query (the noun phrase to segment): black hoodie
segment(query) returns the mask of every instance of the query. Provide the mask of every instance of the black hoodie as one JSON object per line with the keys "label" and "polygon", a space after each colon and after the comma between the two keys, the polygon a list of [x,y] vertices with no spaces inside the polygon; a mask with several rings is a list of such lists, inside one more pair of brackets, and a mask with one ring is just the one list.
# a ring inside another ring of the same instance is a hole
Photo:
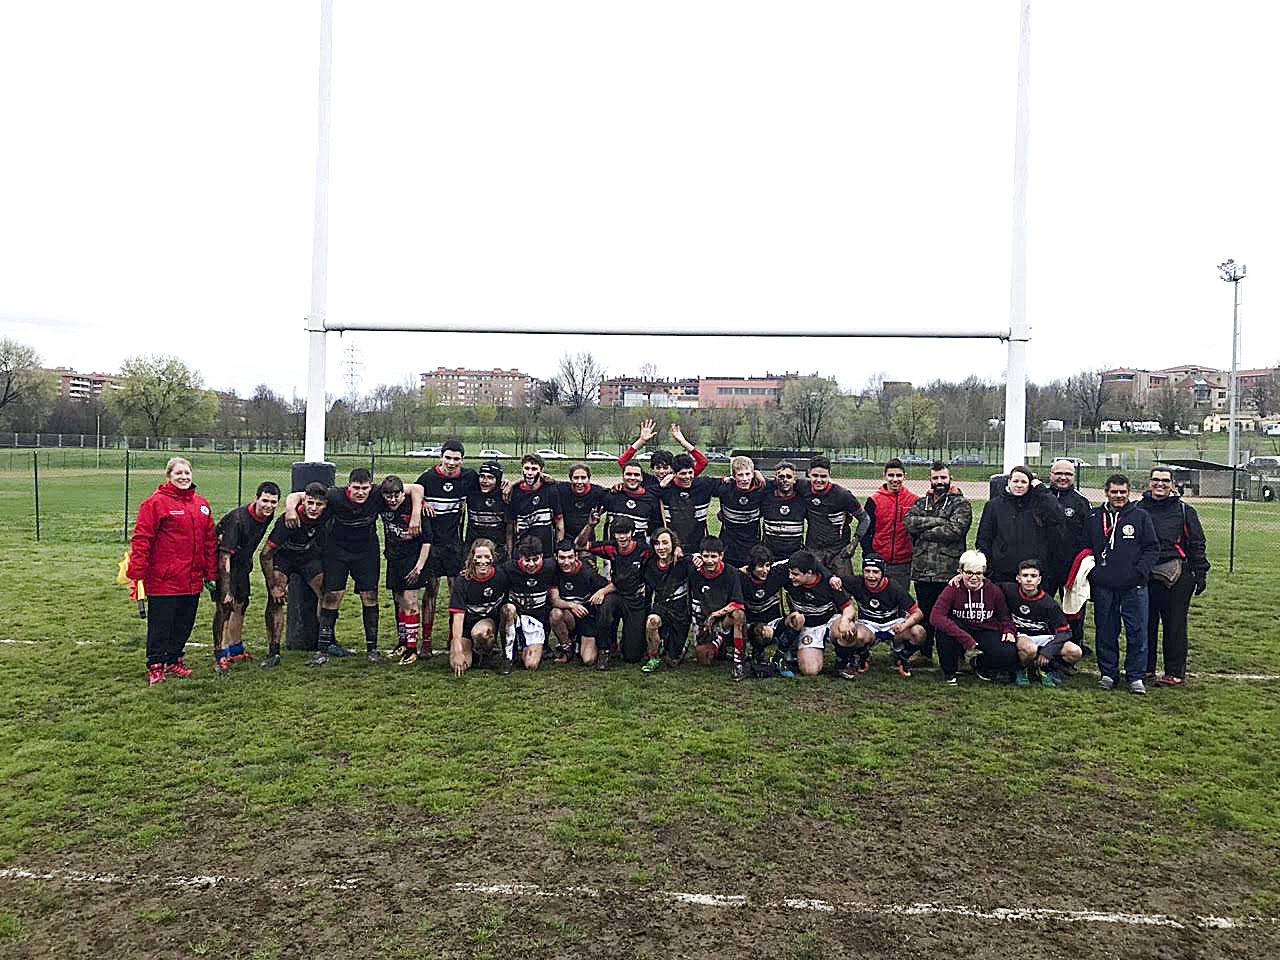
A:
{"label": "black hoodie", "polygon": [[1129,502],[1116,514],[1107,503],[1094,509],[1091,514],[1089,524],[1090,545],[1095,558],[1095,565],[1089,579],[1094,587],[1102,586],[1116,591],[1130,589],[1137,586],[1146,586],[1160,551],[1160,544],[1150,515],[1135,502]]}
{"label": "black hoodie", "polygon": [[1033,485],[1024,496],[1015,496],[1007,491],[989,503],[983,512],[976,537],[976,547],[986,555],[988,563],[988,575],[997,580],[1011,581],[1015,579],[1018,566],[1023,560],[1036,559],[1041,565],[1046,583],[1057,584],[1061,582],[1074,555],[1067,556],[1070,545],[1065,542],[1064,514],[1061,506],[1044,485]]}
{"label": "black hoodie", "polygon": [[1160,499],[1155,498],[1147,490],[1138,505],[1150,515],[1160,544],[1158,563],[1177,558],[1186,560],[1192,575],[1199,582],[1203,582],[1210,568],[1206,553],[1206,538],[1196,510],[1184,502],[1180,496],[1173,495]]}

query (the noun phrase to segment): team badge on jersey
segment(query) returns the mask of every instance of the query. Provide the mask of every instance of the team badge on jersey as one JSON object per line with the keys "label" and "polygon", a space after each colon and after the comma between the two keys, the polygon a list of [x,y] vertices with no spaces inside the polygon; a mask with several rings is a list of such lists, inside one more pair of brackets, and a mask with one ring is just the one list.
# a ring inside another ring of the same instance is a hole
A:
{"label": "team badge on jersey", "polygon": [[1127,538],[1132,538],[1135,534],[1135,527],[1130,524],[1125,524],[1122,529],[1123,536]]}
{"label": "team badge on jersey", "polygon": [[625,502],[628,509],[634,509],[636,506],[636,501],[629,499]]}
{"label": "team badge on jersey", "polygon": [[780,515],[785,516],[789,514],[790,510],[789,506],[784,505],[779,508]]}
{"label": "team badge on jersey", "polygon": [[1019,612],[1024,615],[1029,615],[1030,609],[1028,605],[1022,604],[1019,608]]}
{"label": "team badge on jersey", "polygon": [[1068,518],[1073,517],[1075,513],[1075,509],[1072,507],[1064,507],[1064,513]]}
{"label": "team badge on jersey", "polygon": [[453,484],[450,482],[445,482],[441,488],[446,492],[451,492],[453,489]]}
{"label": "team badge on jersey", "polygon": [[485,587],[482,594],[486,597],[491,597],[493,594],[493,587]]}

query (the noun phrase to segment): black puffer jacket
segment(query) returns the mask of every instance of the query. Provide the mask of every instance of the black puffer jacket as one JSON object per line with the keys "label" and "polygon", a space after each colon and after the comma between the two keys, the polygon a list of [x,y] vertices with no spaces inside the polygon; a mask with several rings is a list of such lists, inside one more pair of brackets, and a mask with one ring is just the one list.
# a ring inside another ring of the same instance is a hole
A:
{"label": "black puffer jacket", "polygon": [[1211,567],[1206,555],[1206,538],[1196,510],[1176,495],[1156,499],[1148,490],[1142,497],[1138,505],[1150,515],[1160,544],[1158,562],[1179,558],[1186,561],[1193,577],[1199,582],[1204,582]]}
{"label": "black puffer jacket", "polygon": [[986,555],[988,562],[988,576],[998,581],[1015,581],[1019,563],[1028,559],[1037,559],[1042,566],[1041,572],[1046,583],[1056,585],[1062,582],[1074,553],[1069,558],[1063,509],[1043,484],[1036,484],[1023,496],[1015,496],[1007,491],[989,503],[983,512],[976,537],[976,547]]}

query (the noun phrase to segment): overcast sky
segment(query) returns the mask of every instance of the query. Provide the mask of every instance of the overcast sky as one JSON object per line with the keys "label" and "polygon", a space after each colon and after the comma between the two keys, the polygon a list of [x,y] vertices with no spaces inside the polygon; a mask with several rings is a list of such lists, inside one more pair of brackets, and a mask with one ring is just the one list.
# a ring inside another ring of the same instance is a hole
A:
{"label": "overcast sky", "polygon": [[[996,327],[1008,324],[1018,2],[614,2],[337,3],[334,29],[329,317],[444,318],[619,325],[654,320],[741,330],[823,324]],[[134,352],[174,352],[202,370],[207,386],[247,392],[264,380],[285,394],[305,392],[314,186],[319,7],[317,2],[51,2],[0,5],[0,333],[34,344],[48,364],[111,372]],[[1280,362],[1280,211],[1275,130],[1280,6],[1272,2],[1039,2],[1033,3],[1028,284],[1031,377],[1042,382],[1086,366],[1230,364],[1231,294],[1214,267],[1229,256],[1245,263],[1242,367]],[[439,364],[514,367],[547,377],[565,350],[590,349],[614,375],[651,361],[673,376],[819,371],[854,389],[877,370],[894,379],[1002,377],[1005,350],[995,342],[710,340],[353,333],[329,338],[329,392],[341,393],[345,347],[358,345],[366,385],[400,381]]]}

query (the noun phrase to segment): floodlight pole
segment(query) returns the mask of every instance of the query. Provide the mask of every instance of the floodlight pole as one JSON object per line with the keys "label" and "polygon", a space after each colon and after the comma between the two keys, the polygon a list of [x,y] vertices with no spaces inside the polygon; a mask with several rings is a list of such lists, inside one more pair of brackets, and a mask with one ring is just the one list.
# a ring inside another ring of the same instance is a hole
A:
{"label": "floodlight pole", "polygon": [[1025,460],[1027,344],[1030,339],[1030,328],[1027,321],[1026,296],[1027,185],[1028,175],[1030,40],[1030,0],[1022,0],[1021,7],[1016,118],[1010,310],[1010,328],[1006,374],[1003,466],[1005,473]]}
{"label": "floodlight pole", "polygon": [[326,378],[326,333],[324,324],[327,304],[328,204],[332,39],[332,0],[321,0],[321,18],[318,103],[318,133],[314,211],[311,298],[310,312],[306,319],[306,328],[309,332],[309,363],[304,460],[309,463],[320,463],[325,461]]}
{"label": "floodlight pole", "polygon": [[1238,317],[1240,302],[1239,283],[1246,277],[1246,266],[1230,259],[1218,265],[1222,281],[1233,283],[1233,322],[1232,355],[1229,385],[1229,418],[1228,461],[1234,470],[1239,461],[1237,412],[1238,376],[1238,357],[1240,338]]}

